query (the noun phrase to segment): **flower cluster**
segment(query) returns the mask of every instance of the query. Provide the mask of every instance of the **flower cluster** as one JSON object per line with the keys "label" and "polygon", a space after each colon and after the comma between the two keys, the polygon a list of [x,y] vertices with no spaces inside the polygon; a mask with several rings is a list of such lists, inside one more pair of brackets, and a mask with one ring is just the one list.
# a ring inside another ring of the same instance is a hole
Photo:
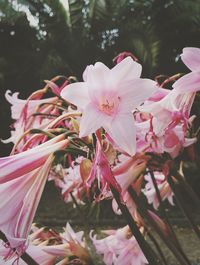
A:
{"label": "flower cluster", "polygon": [[[0,251],[0,260],[6,264],[26,264],[22,257],[26,253],[41,265],[53,265],[76,264],[89,265],[93,262],[82,233],[75,233],[68,223],[64,232],[59,234],[52,230],[46,230],[32,225],[34,218],[46,181],[53,181],[60,190],[65,202],[74,201],[77,205],[85,204],[88,198],[95,204],[104,199],[112,200],[113,211],[117,214],[123,214],[129,226],[115,230],[107,231],[108,237],[99,239],[91,234],[88,240],[92,241],[97,251],[103,258],[106,265],[143,265],[159,259],[152,258],[154,251],[147,251],[147,236],[152,237],[148,222],[152,226],[183,265],[188,264],[170,225],[161,219],[158,213],[152,210],[147,204],[153,204],[154,210],[163,209],[163,200],[168,200],[173,206],[176,193],[173,184],[179,182],[184,183],[184,178],[180,170],[184,152],[197,141],[197,136],[193,129],[193,122],[196,116],[191,116],[191,110],[196,94],[200,89],[200,48],[184,48],[181,56],[183,63],[192,71],[176,80],[170,77],[161,84],[151,79],[141,78],[142,67],[130,53],[124,53],[115,58],[116,65],[111,69],[99,62],[88,66],[83,74],[83,82],[79,82],[73,77],[63,80],[60,76],[46,82],[45,87],[35,92],[26,100],[19,99],[17,93],[6,92],[6,98],[11,105],[11,113],[14,120],[10,138],[2,142],[7,143],[11,141],[14,145],[10,156],[0,158],[0,232],[5,236],[1,242]],[[173,80],[172,89],[167,89],[164,85]]]}

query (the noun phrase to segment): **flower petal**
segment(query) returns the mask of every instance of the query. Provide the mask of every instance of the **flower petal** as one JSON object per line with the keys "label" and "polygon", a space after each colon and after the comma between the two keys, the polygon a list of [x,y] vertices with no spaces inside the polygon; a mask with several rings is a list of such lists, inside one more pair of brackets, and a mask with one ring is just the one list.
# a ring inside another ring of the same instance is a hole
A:
{"label": "flower petal", "polygon": [[0,158],[0,173],[1,171],[0,179],[0,183],[3,183],[14,178],[20,177],[21,176],[41,166],[46,160],[50,154],[60,149],[62,149],[67,146],[69,142],[67,139],[63,140],[64,136],[65,135],[59,135],[48,141],[38,146],[21,153],[14,155],[2,158]]}
{"label": "flower petal", "polygon": [[106,116],[91,104],[88,104],[83,113],[80,124],[80,131],[79,136],[82,137],[88,136],[89,134],[93,133],[102,126],[106,117]]}
{"label": "flower petal", "polygon": [[120,148],[126,152],[131,156],[135,154],[136,150],[136,131],[133,117],[131,113],[128,115],[118,114],[114,120],[109,124],[107,123],[104,127],[110,136]]}
{"label": "flower petal", "polygon": [[150,97],[157,91],[158,87],[156,82],[149,79],[135,79],[130,81],[123,83],[123,87],[124,88],[119,91],[119,95],[121,99],[120,108],[120,112],[124,113],[128,111],[130,111],[141,105],[146,100]]}
{"label": "flower petal", "polygon": [[134,61],[131,57],[127,57],[123,60],[113,68],[111,70],[111,74],[116,83],[120,81],[125,81],[134,79],[140,77],[142,70],[142,66],[138,63]]}
{"label": "flower petal", "polygon": [[92,84],[90,85],[100,86],[104,85],[108,82],[107,81],[110,70],[107,66],[100,62],[98,62],[94,64],[96,65],[91,65],[87,66],[83,74],[83,78],[85,82]]}
{"label": "flower petal", "polygon": [[180,91],[181,93],[190,92],[195,92],[200,90],[200,72],[192,72],[188,74],[187,74],[182,77],[177,81],[173,84],[173,88]]}
{"label": "flower petal", "polygon": [[200,49],[198,48],[188,47],[183,49],[183,53],[181,54],[181,58],[184,63],[190,70],[195,71],[200,71]]}
{"label": "flower petal", "polygon": [[61,97],[73,104],[77,106],[82,109],[86,107],[89,102],[88,89],[87,84],[83,82],[78,82],[76,83],[70,84],[65,87],[61,92]]}

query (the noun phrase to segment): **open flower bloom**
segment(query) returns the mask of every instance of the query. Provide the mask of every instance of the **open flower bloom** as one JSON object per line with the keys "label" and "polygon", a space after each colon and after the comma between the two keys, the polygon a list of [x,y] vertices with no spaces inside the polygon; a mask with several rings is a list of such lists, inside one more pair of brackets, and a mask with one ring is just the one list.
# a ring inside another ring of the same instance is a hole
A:
{"label": "open flower bloom", "polygon": [[42,194],[54,157],[52,152],[65,148],[69,142],[68,140],[62,140],[64,136],[58,136],[53,139],[33,149],[27,151],[23,153],[0,159],[0,166],[2,174],[0,177],[0,217],[1,215],[0,224],[0,230],[4,233],[7,238],[11,248],[16,248],[17,253],[21,255],[26,247],[26,242],[34,216]]}
{"label": "open flower bloom", "polygon": [[182,93],[189,92],[196,92],[200,90],[200,48],[199,48],[188,47],[183,49],[183,53],[181,54],[181,58],[184,63],[192,72],[183,76],[177,81],[173,84],[174,89],[178,90]]}
{"label": "open flower bloom", "polygon": [[135,147],[136,145],[134,120],[132,112],[134,110],[153,94],[157,91],[156,83],[152,80],[140,78],[141,72],[141,65],[132,60],[129,56],[113,68],[111,70],[102,63],[98,62],[94,65],[91,65],[87,67],[83,75],[84,82],[72,83],[62,90],[61,95],[64,99],[79,107],[83,112],[82,118],[80,124],[80,137],[84,137],[94,132],[102,126],[119,147],[130,155],[135,155]]}
{"label": "open flower bloom", "polygon": [[[25,245],[35,213],[49,172],[52,161],[52,157],[49,158],[43,167],[37,169],[30,173],[24,175],[24,176],[11,180],[0,185],[1,196],[1,200],[0,211],[2,217],[0,221],[0,229],[6,236],[11,247],[16,249],[19,255],[21,255],[25,249]],[[6,198],[6,194],[8,195]]]}
{"label": "open flower bloom", "polygon": [[64,232],[60,234],[63,244],[69,243],[69,251],[71,252],[71,256],[75,256],[79,258],[79,259],[85,263],[82,264],[89,264],[91,263],[91,259],[88,251],[86,243],[83,237],[84,233],[83,231],[75,232],[72,228],[68,222],[64,230]]}
{"label": "open flower bloom", "polygon": [[[160,172],[154,172],[155,179],[160,193],[161,198],[163,201],[167,199],[171,205],[174,205],[173,199],[173,195],[174,195],[164,175]],[[147,182],[144,189],[143,188],[143,192],[147,199],[149,204],[153,204],[154,209],[157,209],[159,206],[159,202],[158,198],[153,182],[150,174],[146,174],[148,175],[145,175],[145,179]]]}
{"label": "open flower bloom", "polygon": [[97,251],[97,253],[102,254],[103,254],[103,259],[106,265],[120,265],[124,264],[129,265],[143,265],[148,263],[136,240],[134,236],[132,236],[130,232],[128,227],[126,225],[126,227],[111,231],[111,234],[103,239],[97,239],[95,235],[92,239]]}
{"label": "open flower bloom", "polygon": [[166,152],[170,154],[173,158],[177,156],[184,148],[192,144],[196,141],[196,138],[187,138],[187,130],[190,128],[193,117],[190,117],[190,113],[193,101],[194,101],[195,93],[191,92],[186,93],[182,93],[178,90],[174,89],[167,94],[161,100],[153,102],[149,102],[138,109],[143,113],[145,118],[143,120],[139,117],[136,123],[137,131],[137,137],[138,151],[147,151],[161,153]]}
{"label": "open flower bloom", "polygon": [[[58,100],[58,98],[57,97],[53,97],[44,99],[33,99],[23,100],[18,98],[18,93],[17,92],[12,95],[10,95],[10,91],[6,91],[6,92],[5,96],[7,100],[11,105],[11,116],[15,121],[12,127],[15,129],[11,131],[11,137],[2,141],[5,143],[13,142],[15,144],[23,134],[26,130],[33,128],[40,128],[42,129],[43,127],[51,122],[50,116],[53,114],[53,115],[58,114],[58,112],[54,105]],[[35,112],[39,112],[43,114],[45,116],[33,116]]]}

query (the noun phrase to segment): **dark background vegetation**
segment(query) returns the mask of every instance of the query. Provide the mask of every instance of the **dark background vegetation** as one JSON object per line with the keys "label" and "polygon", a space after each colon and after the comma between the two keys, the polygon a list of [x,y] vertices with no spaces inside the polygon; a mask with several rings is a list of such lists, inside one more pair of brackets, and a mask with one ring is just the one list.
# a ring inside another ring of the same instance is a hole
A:
{"label": "dark background vegetation", "polygon": [[[154,78],[158,74],[170,75],[175,73],[188,71],[179,59],[183,47],[189,46],[200,47],[200,0],[194,0],[68,0],[0,0],[0,119],[1,125],[0,138],[9,138],[9,127],[11,123],[9,105],[4,98],[5,90],[20,91],[20,98],[25,98],[33,91],[44,86],[43,80],[50,79],[56,75],[75,75],[81,80],[81,75],[87,64],[101,61],[112,67],[112,59],[121,51],[131,51],[143,65],[143,76]],[[0,144],[0,152],[3,156],[9,152],[11,146]],[[199,100],[195,105],[194,112],[199,113]]]}

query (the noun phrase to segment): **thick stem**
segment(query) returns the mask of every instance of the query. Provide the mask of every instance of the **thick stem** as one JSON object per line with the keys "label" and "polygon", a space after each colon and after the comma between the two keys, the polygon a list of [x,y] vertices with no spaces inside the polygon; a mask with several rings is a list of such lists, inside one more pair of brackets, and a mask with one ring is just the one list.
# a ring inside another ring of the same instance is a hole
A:
{"label": "thick stem", "polygon": [[200,239],[200,232],[198,227],[193,220],[193,218],[192,218],[190,213],[188,209],[185,205],[182,199],[182,196],[179,190],[180,189],[177,189],[176,185],[173,180],[171,176],[168,176],[168,180],[169,184],[176,196],[176,200],[179,207],[183,213],[186,217],[188,221],[189,222],[191,227],[199,239]]}
{"label": "thick stem", "polygon": [[177,244],[174,244],[170,237],[170,234],[166,236],[165,234],[160,228],[157,223],[153,220],[146,207],[145,207],[143,202],[141,202],[133,188],[131,187],[128,188],[129,193],[133,200],[136,204],[138,206],[138,210],[142,217],[147,219],[147,220],[151,226],[157,233],[163,241],[168,247],[172,252],[177,259],[181,265],[191,265],[191,264],[187,257]]}
{"label": "thick stem", "polygon": [[[20,256],[21,259],[25,261],[28,265],[39,265],[30,255],[25,252]],[[2,239],[6,244],[8,241],[5,235],[1,230],[0,232],[0,239]],[[13,252],[15,252],[15,250],[13,247]]]}
{"label": "thick stem", "polygon": [[132,217],[129,211],[125,205],[125,204],[121,202],[120,194],[118,192],[114,187],[110,186],[113,196],[115,199],[121,211],[127,222],[132,233],[135,237],[149,264],[152,265],[159,265],[160,263],[158,258],[156,257],[155,259],[155,253],[145,240],[138,227],[135,221]]}
{"label": "thick stem", "polygon": [[150,239],[154,245],[158,252],[164,265],[168,265],[168,264],[163,253],[159,244],[153,235],[148,231],[147,233]]}
{"label": "thick stem", "polygon": [[164,208],[162,199],[160,193],[155,177],[153,172],[151,170],[150,173],[154,187],[156,192],[157,198],[159,202],[160,208],[161,213],[167,225],[170,230],[170,231],[173,236],[173,237],[180,249],[182,252],[181,246],[179,242],[172,226],[165,210],[165,208]]}

